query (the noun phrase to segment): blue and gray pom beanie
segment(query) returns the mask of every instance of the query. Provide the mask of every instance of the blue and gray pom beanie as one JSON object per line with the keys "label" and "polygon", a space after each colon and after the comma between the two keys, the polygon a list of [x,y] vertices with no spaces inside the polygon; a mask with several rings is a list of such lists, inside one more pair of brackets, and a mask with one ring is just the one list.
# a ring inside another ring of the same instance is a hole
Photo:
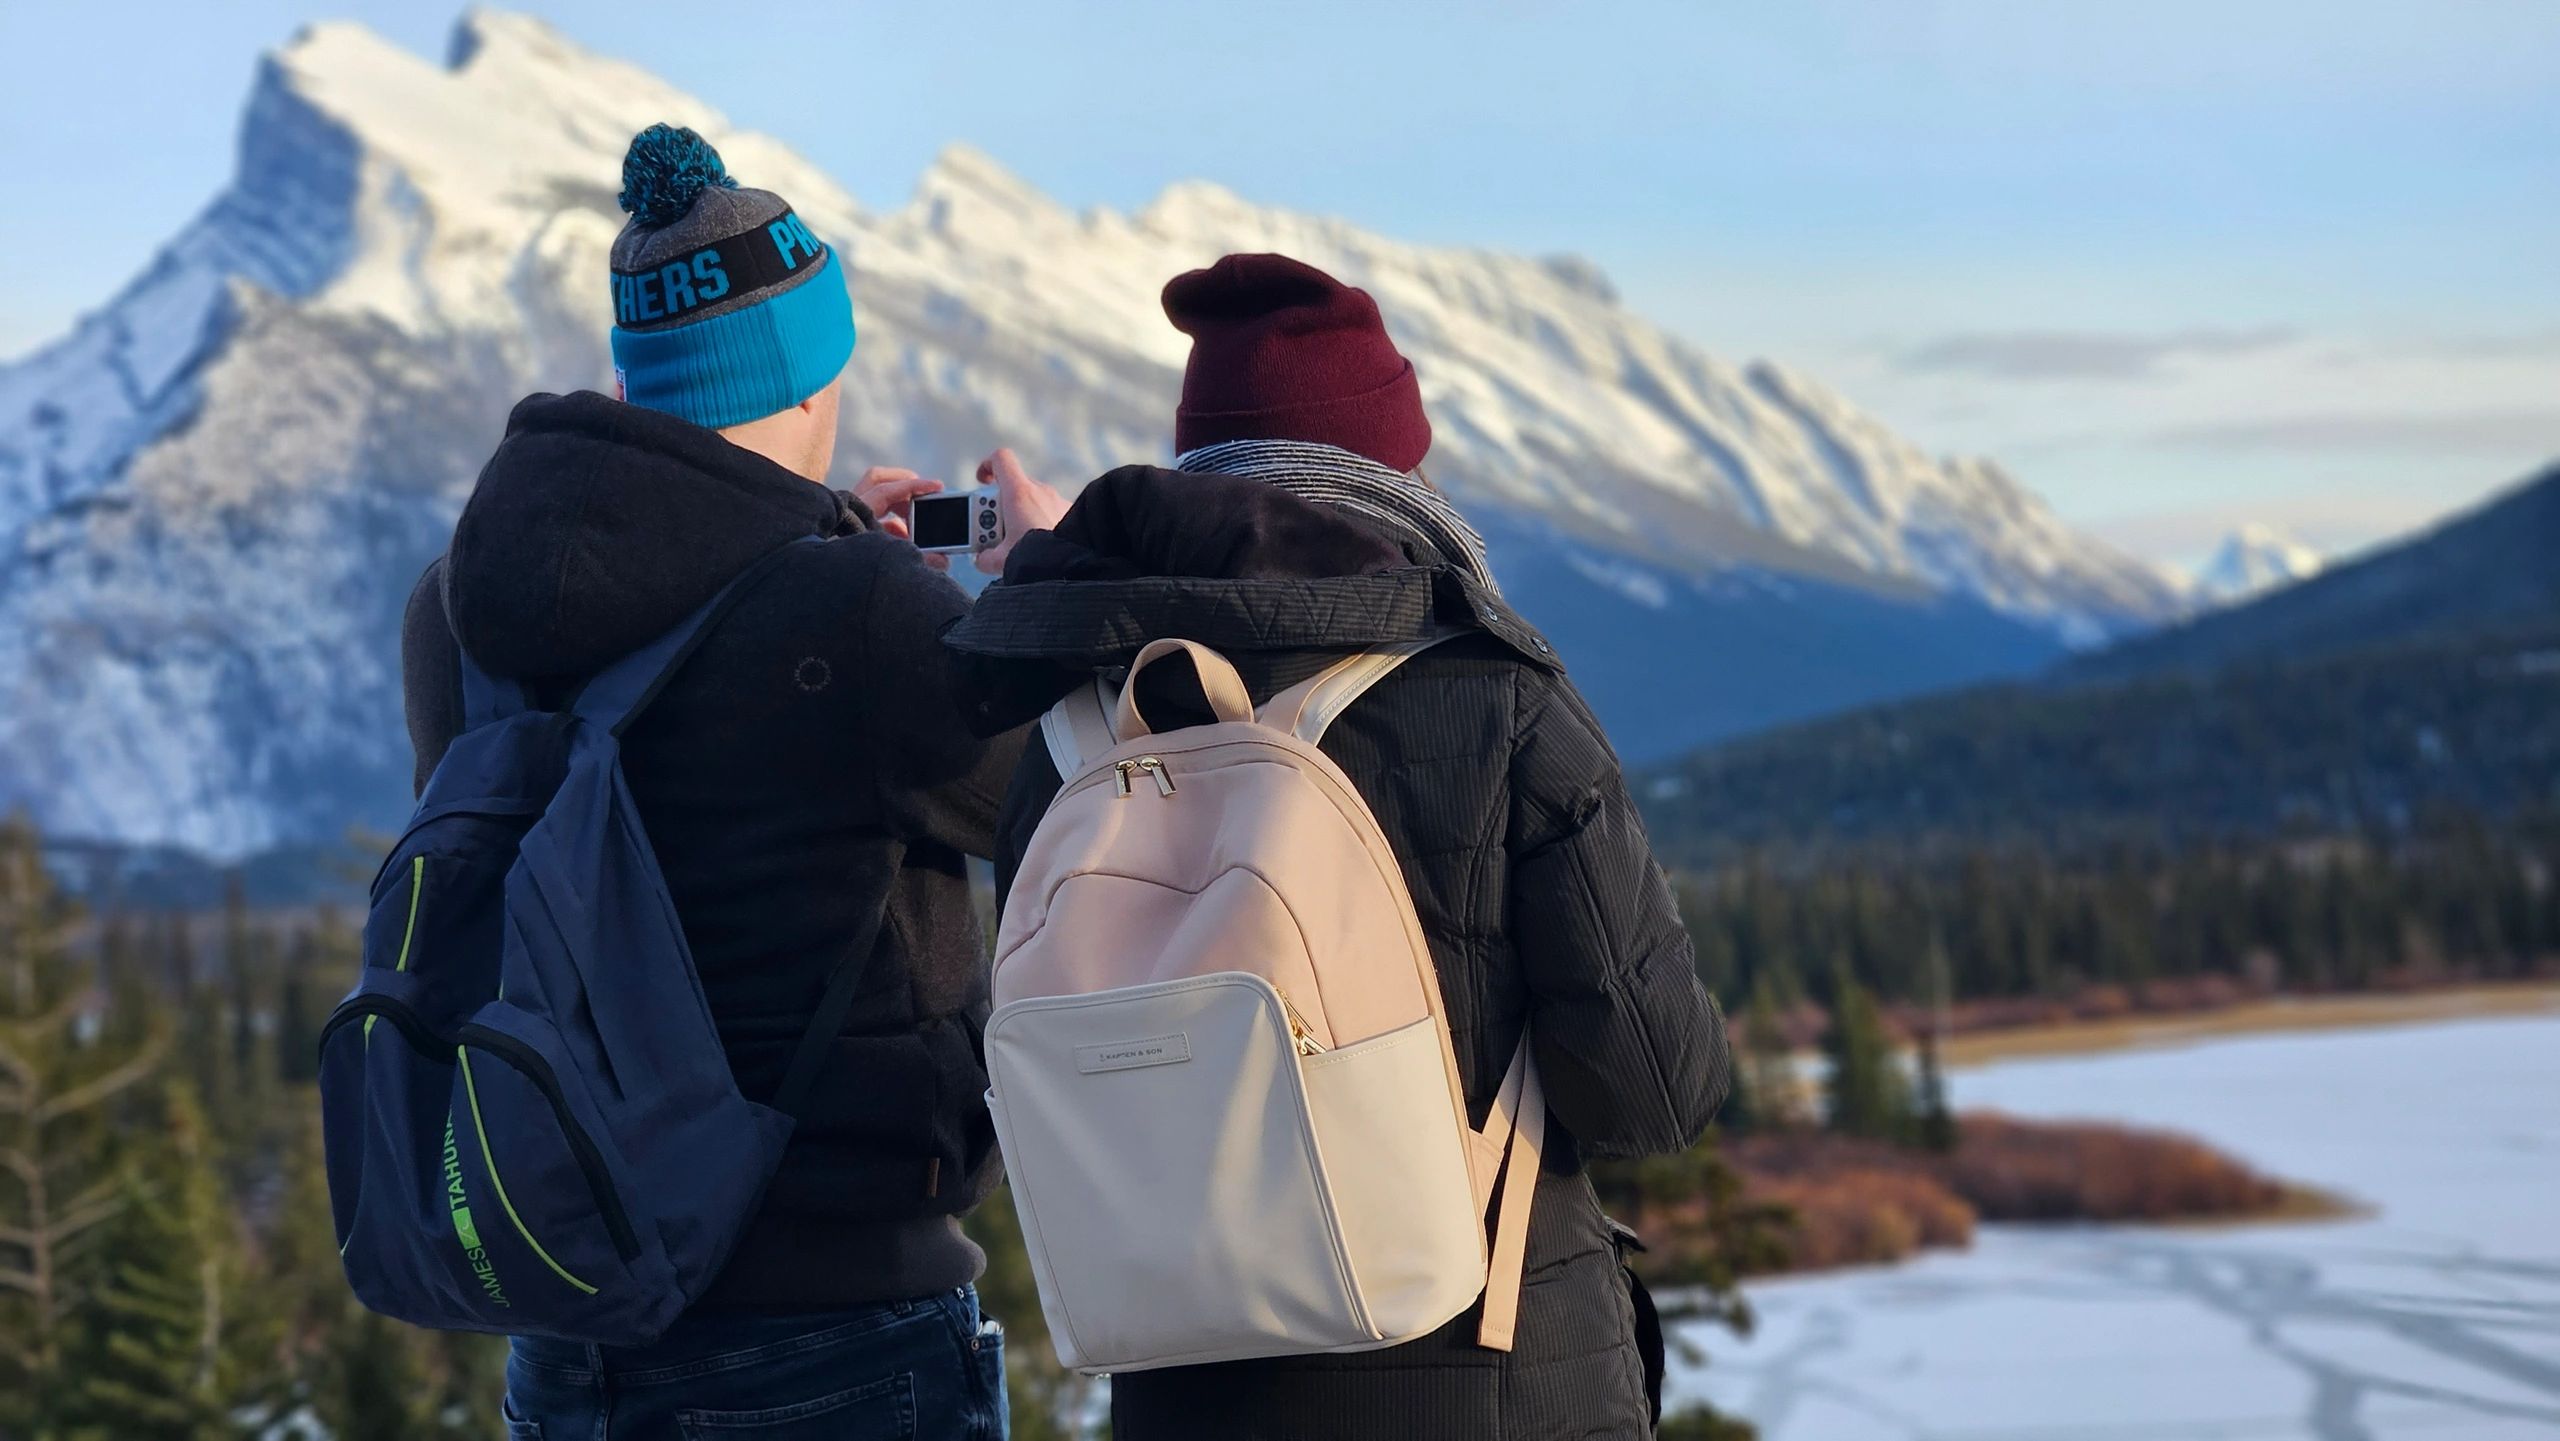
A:
{"label": "blue and gray pom beanie", "polygon": [[613,356],[621,398],[715,430],[788,410],[834,382],[853,353],[855,329],[847,282],[831,248],[816,239],[783,199],[769,192],[738,187],[713,148],[692,130],[658,124],[635,136],[624,159],[619,205],[630,217],[612,247]]}

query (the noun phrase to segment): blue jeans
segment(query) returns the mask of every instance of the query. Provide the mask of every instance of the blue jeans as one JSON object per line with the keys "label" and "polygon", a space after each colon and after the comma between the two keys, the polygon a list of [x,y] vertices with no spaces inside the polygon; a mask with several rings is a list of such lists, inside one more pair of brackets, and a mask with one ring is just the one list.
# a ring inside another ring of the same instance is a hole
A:
{"label": "blue jeans", "polygon": [[537,1338],[515,1338],[506,1380],[508,1441],[1003,1441],[1007,1427],[1002,1330],[980,1314],[973,1288],[834,1312],[787,1315],[719,1314],[683,1317],[659,1342],[642,1349],[605,1348]]}

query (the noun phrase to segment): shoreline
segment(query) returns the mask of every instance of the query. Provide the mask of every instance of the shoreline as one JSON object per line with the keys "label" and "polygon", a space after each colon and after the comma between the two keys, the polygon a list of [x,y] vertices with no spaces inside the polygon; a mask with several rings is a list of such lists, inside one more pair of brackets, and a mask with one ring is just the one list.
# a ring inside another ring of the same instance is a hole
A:
{"label": "shoreline", "polygon": [[[2099,1163],[2071,1133],[2109,1132],[2149,1146],[2186,1146],[2210,1162],[2254,1175],[2264,1192],[2253,1204],[2225,1210],[2219,1204],[2155,1215],[2023,1215],[1977,1195],[1949,1195],[1967,1214],[1954,1226],[1922,1197],[1874,1190],[1869,1175],[1876,1167],[1849,1156],[1828,1174],[1771,1164],[1748,1140],[1726,1148],[1751,1194],[1824,1213],[1848,1206],[1867,1213],[1867,1223],[1851,1231],[1873,1231],[1877,1211],[1901,1211],[1895,1228],[1910,1232],[1877,1254],[1856,1243],[1843,1250],[1817,1243],[1776,1268],[1747,1276],[1752,1283],[1904,1265],[1932,1254],[1969,1252],[1976,1226],[2021,1230],[2094,1226],[2196,1231],[2330,1224],[2368,1219],[2380,1213],[2373,1201],[2346,1190],[2255,1172],[2249,1163],[2176,1130],[2029,1119],[1969,1111],[1972,1122],[2014,1126],[2032,1148],[2058,1146],[2085,1168]],[[1954,1036],[1945,1051],[1949,1070],[2015,1059],[2064,1058],[2143,1049],[2171,1049],[2223,1037],[2376,1029],[2488,1018],[2560,1015],[2560,984],[2541,982],[2473,983],[2419,991],[2263,998],[2202,1012],[2052,1023]],[[2154,1170],[2171,1153],[2133,1154],[2129,1164]],[[1951,1194],[1969,1189],[1943,1172],[1934,1179]],[[1900,1169],[1892,1152],[1872,1158],[1885,1169]],[[1910,1168],[1925,1177],[1931,1168],[1922,1162]],[[2085,1189],[2086,1172],[2071,1184]]]}
{"label": "shoreline", "polygon": [[2410,992],[2338,994],[2266,998],[2213,1010],[2173,1015],[2129,1016],[1960,1033],[1947,1038],[1941,1054],[1950,1070],[2022,1059],[2077,1056],[2122,1050],[2166,1048],[2221,1037],[2427,1024],[2445,1021],[2560,1013],[2560,985],[2549,981],[2468,984]]}

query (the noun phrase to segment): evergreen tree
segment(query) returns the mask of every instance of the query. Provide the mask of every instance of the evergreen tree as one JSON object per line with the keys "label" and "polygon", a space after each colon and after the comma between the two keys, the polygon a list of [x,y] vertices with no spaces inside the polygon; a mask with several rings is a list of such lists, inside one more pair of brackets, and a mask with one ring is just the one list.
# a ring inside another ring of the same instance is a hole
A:
{"label": "evergreen tree", "polygon": [[106,995],[106,1032],[112,1044],[129,1045],[144,1041],[161,1010],[159,995],[144,958],[145,940],[132,916],[120,912],[107,916],[101,925],[99,947],[99,976]]}
{"label": "evergreen tree", "polygon": [[321,967],[322,943],[318,931],[306,929],[298,934],[288,951],[278,993],[275,1056],[278,1078],[290,1086],[316,1082],[319,1071],[317,1051],[318,1033],[322,1020],[314,994],[315,974]]}
{"label": "evergreen tree", "polygon": [[1911,1118],[1908,1090],[1875,998],[1843,965],[1835,967],[1832,986],[1832,1017],[1823,1048],[1829,1065],[1826,1086],[1829,1126],[1846,1134],[1886,1140],[1904,1140],[1910,1133]]}
{"label": "evergreen tree", "polygon": [[158,1071],[164,1031],[129,1042],[96,1022],[97,993],[65,948],[74,910],[54,889],[32,827],[22,819],[0,820],[0,1435],[50,1434],[61,1419],[66,1398],[64,1357],[76,1324],[102,1278],[101,1232],[119,1217],[126,1195],[127,1142],[149,1140],[150,1127],[129,1125],[134,1101]]}
{"label": "evergreen tree", "polygon": [[[164,934],[164,959],[182,1010],[190,1020],[178,1032],[179,1065],[201,1095],[229,1098],[238,1095],[238,1038],[231,1022],[233,1012],[229,986],[219,977],[208,977],[199,956],[190,916],[176,915],[166,919]],[[226,935],[223,950],[231,949]]]}
{"label": "evergreen tree", "polygon": [[416,1441],[433,1427],[433,1401],[422,1392],[428,1378],[421,1361],[418,1331],[350,1304],[329,1338],[330,1344],[317,1361],[311,1394],[312,1413],[336,1441]]}
{"label": "evergreen tree", "polygon": [[428,1347],[435,1379],[428,1434],[481,1440],[503,1429],[502,1405],[508,1349],[504,1338],[464,1332],[412,1332],[413,1342]]}
{"label": "evergreen tree", "polygon": [[219,1011],[221,1032],[230,1049],[227,1070],[238,1091],[207,1092],[227,1097],[245,1096],[251,1109],[263,1113],[277,1068],[267,1053],[259,994],[272,964],[272,936],[251,919],[242,875],[235,869],[226,874],[223,907],[223,984],[225,1000]]}
{"label": "evergreen tree", "polygon": [[1922,1031],[1919,1041],[1916,1109],[1913,1117],[1914,1139],[1924,1148],[1941,1154],[1953,1151],[1958,1140],[1958,1126],[1950,1108],[1935,1029]]}
{"label": "evergreen tree", "polygon": [[155,946],[167,988],[185,1006],[192,1007],[201,976],[195,953],[194,938],[186,916],[172,913],[161,916],[155,931]]}
{"label": "evergreen tree", "polygon": [[1803,1124],[1806,1120],[1797,1070],[1780,1021],[1777,985],[1766,975],[1754,988],[1739,1033],[1736,1092],[1748,1097],[1748,1111],[1730,1124],[1740,1128],[1785,1129]]}
{"label": "evergreen tree", "polygon": [[75,1441],[206,1441],[226,1434],[231,1388],[240,1381],[232,1330],[242,1285],[232,1210],[220,1184],[202,1111],[183,1081],[167,1086],[165,1146],[127,1166],[122,1208],[103,1233],[102,1274],[78,1321],[65,1364],[67,1435]]}
{"label": "evergreen tree", "polygon": [[1715,1127],[1727,1133],[1741,1134],[1763,1129],[1767,1123],[1753,1080],[1752,1068],[1744,1063],[1737,1045],[1734,1063],[1730,1070],[1725,1098],[1712,1118]]}
{"label": "evergreen tree", "polygon": [[1948,1101],[1939,1048],[1949,1027],[1950,1001],[1947,957],[1943,943],[1933,934],[1928,946],[1931,1012],[1921,1030],[1919,1041],[1915,1138],[1923,1148],[1942,1154],[1953,1151],[1957,1140],[1957,1126]]}
{"label": "evergreen tree", "polygon": [[346,1393],[354,1378],[397,1376],[407,1401],[424,1376],[404,1358],[375,1356],[372,1349],[403,1344],[396,1328],[386,1334],[369,1325],[343,1279],[327,1183],[319,1112],[305,1091],[281,1153],[282,1196],[263,1246],[260,1329],[254,1343],[270,1358],[268,1385],[251,1399],[263,1414],[278,1418],[307,1406],[338,1435],[350,1435],[362,1404]]}
{"label": "evergreen tree", "polygon": [[[1749,1198],[1741,1173],[1724,1156],[1713,1131],[1696,1146],[1680,1154],[1594,1165],[1591,1180],[1606,1211],[1627,1218],[1653,1245],[1629,1259],[1651,1286],[1683,1289],[1684,1315],[1712,1322],[1740,1336],[1749,1337],[1757,1321],[1740,1284],[1746,1278],[1784,1269],[1795,1218],[1787,1207]],[[1674,1418],[1665,1417],[1663,1435],[1750,1437],[1748,1426],[1700,1406],[1682,1413],[1681,1426],[1719,1426],[1740,1429],[1673,1430]]]}

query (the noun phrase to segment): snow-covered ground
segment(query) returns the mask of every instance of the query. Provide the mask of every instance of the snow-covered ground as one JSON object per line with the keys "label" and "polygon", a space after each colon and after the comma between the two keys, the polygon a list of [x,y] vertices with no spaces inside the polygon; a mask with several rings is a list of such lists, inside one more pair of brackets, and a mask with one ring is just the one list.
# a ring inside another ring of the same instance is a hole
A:
{"label": "snow-covered ground", "polygon": [[1753,1418],[1768,1441],[2229,1438],[2518,1438],[2560,1435],[2560,1018],[2528,1018],[2210,1041],[2187,1048],[2002,1064],[1955,1077],[1958,1102],[2030,1115],[2118,1120],[2194,1133],[2278,1175],[2338,1190],[2373,1209],[2366,1220],[2230,1229],[1986,1228],[1974,1250],[1887,1269],[1773,1282],[1751,1288],[1762,1326],[1747,1344],[1715,1330],[1690,1334],[1711,1356],[1674,1379],[1677,1391]]}

